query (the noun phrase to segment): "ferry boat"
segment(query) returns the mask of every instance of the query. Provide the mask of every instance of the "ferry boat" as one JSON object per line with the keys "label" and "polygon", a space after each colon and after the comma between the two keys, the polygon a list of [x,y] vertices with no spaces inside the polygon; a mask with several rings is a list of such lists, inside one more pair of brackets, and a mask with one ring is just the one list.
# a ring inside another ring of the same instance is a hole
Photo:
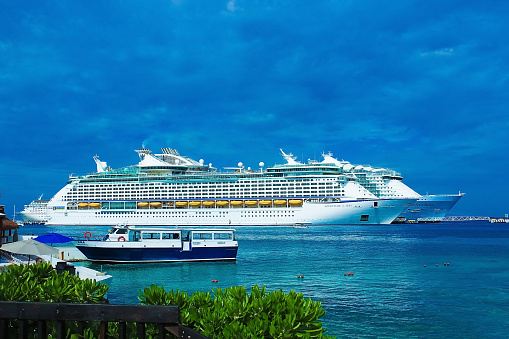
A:
{"label": "ferry boat", "polygon": [[[333,154],[330,152],[322,154],[323,159],[322,164],[333,164],[342,169],[343,173],[350,173],[354,175],[362,186],[379,198],[408,198],[417,200],[405,209],[393,222],[399,223],[440,222],[445,216],[454,206],[465,193],[451,194],[421,195],[402,182],[402,175],[394,170],[366,165],[354,165],[347,161],[333,158]],[[307,160],[311,163],[317,161]]]}
{"label": "ferry boat", "polygon": [[190,229],[166,228],[149,228],[125,226],[125,227],[114,227],[104,239],[98,241],[90,240],[79,240],[75,246],[91,261],[96,262],[123,263],[138,262],[163,262],[186,261],[235,261],[238,249],[238,243],[235,239],[235,229]]}
{"label": "ferry boat", "polygon": [[334,164],[315,163],[303,164],[296,161],[292,155],[282,152],[288,163],[265,168],[262,162],[259,170],[246,169],[243,164],[220,171],[204,163],[179,154],[175,149],[163,148],[161,154],[154,154],[148,149],[136,150],[140,158],[139,164],[113,170],[96,156],[97,172],[81,176],[70,175],[68,183],[47,203],[48,225],[101,225],[134,224],[142,226],[159,226],[178,225],[201,226],[221,225],[240,226],[290,226],[298,224],[389,224],[417,198],[379,198],[361,185],[353,173],[345,173]]}

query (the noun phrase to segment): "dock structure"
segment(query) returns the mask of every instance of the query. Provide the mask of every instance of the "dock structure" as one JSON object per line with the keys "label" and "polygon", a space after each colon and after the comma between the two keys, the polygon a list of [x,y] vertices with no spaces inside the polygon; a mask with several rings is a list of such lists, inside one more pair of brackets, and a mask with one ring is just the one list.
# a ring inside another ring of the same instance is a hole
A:
{"label": "dock structure", "polygon": [[490,219],[490,217],[486,216],[447,216],[442,219],[442,221],[489,221]]}

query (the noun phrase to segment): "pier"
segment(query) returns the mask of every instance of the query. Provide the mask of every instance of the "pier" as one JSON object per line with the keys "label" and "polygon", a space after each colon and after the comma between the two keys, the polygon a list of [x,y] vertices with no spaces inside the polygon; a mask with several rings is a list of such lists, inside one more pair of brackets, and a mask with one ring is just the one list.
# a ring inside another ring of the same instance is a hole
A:
{"label": "pier", "polygon": [[447,216],[442,219],[442,221],[489,221],[490,219],[490,217],[486,216]]}

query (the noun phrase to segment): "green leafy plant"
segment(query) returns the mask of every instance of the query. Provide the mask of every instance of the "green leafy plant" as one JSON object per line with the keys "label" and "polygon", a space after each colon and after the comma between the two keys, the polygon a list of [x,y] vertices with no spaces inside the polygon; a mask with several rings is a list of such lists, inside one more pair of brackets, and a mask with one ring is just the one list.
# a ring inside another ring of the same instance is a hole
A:
{"label": "green leafy plant", "polygon": [[325,314],[320,302],[315,302],[310,299],[305,299],[302,293],[292,291],[285,293],[281,290],[267,293],[265,287],[252,286],[250,295],[242,286],[213,290],[213,296],[208,292],[195,292],[190,296],[186,293],[178,290],[166,292],[163,287],[152,285],[139,292],[139,299],[143,304],[160,305],[178,305],[180,310],[180,322],[184,325],[195,329],[210,338],[330,338],[324,334],[325,330],[318,319]]}
{"label": "green leafy plant", "polygon": [[[4,273],[0,273],[0,301],[48,302],[79,303],[104,303],[107,301],[105,297],[110,286],[89,279],[82,280],[66,271],[60,274],[57,273],[49,263],[43,263],[28,265],[9,265]],[[90,322],[85,330],[85,338],[96,338],[98,335],[98,323]],[[66,322],[68,338],[77,338],[78,326],[77,322]],[[8,337],[17,337],[18,327],[18,322],[12,321],[8,327]],[[36,337],[36,332],[37,324],[32,321],[28,322],[27,332]],[[54,322],[49,322],[48,326],[48,330],[52,337],[56,337],[56,328]]]}

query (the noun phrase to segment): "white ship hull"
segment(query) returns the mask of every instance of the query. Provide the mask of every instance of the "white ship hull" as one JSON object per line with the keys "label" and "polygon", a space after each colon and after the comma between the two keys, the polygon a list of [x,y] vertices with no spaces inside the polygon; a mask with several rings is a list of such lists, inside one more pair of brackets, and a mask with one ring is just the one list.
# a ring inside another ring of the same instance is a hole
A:
{"label": "white ship hull", "polygon": [[81,225],[85,226],[129,224],[143,226],[236,226],[285,226],[303,224],[313,225],[324,224],[389,224],[416,199],[388,199],[386,200],[346,201],[338,202],[305,202],[299,207],[241,208],[186,208],[158,209],[105,211],[92,209],[88,210],[54,210],[50,212],[50,219],[46,225]]}

